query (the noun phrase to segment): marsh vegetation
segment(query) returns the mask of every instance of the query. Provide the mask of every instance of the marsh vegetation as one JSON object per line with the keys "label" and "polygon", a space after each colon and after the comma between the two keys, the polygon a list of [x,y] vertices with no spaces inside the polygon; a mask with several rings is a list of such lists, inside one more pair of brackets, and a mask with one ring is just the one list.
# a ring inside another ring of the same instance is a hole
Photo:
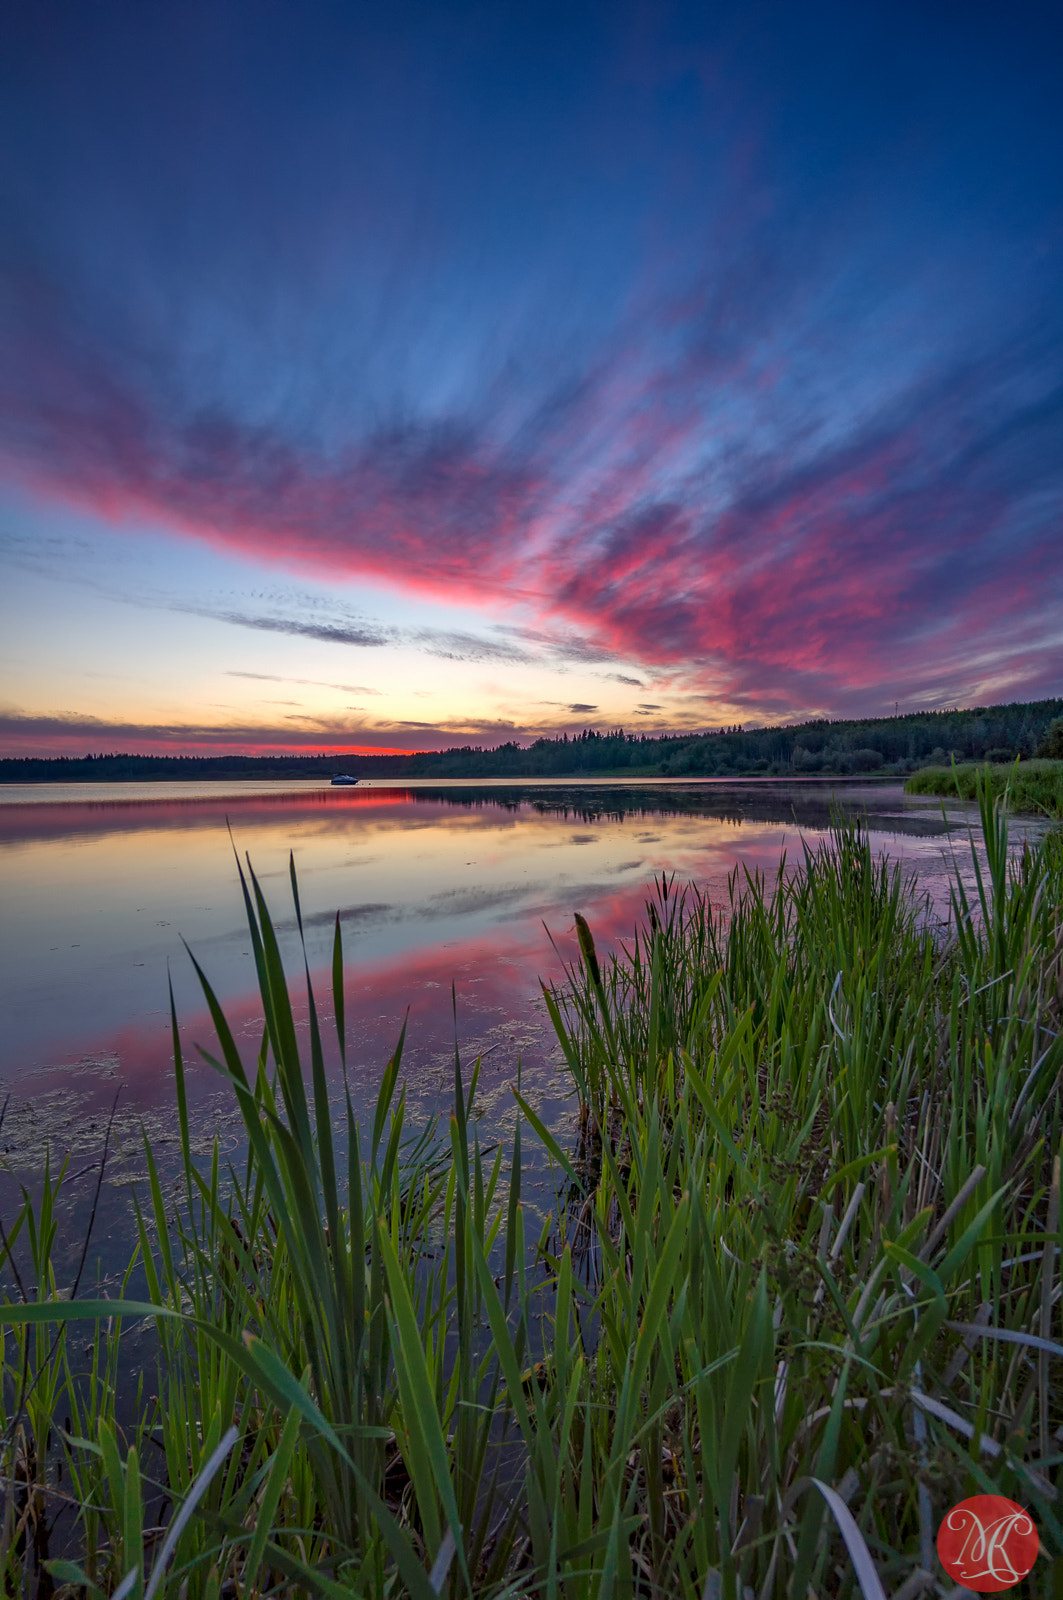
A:
{"label": "marsh vegetation", "polygon": [[927,767],[910,777],[904,786],[907,794],[938,795],[944,798],[976,801],[982,786],[987,785],[992,796],[1006,801],[1012,809],[1058,819],[1063,818],[1063,760],[1037,759],[1020,763],[1007,762],[991,764],[959,763]]}

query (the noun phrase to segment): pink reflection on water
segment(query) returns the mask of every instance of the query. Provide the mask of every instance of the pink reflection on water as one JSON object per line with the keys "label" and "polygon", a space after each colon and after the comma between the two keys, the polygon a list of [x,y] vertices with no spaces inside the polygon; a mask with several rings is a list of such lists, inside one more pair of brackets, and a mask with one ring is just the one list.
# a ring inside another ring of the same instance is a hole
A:
{"label": "pink reflection on water", "polygon": [[[251,1067],[263,1027],[227,823],[262,877],[295,994],[301,993],[300,959],[288,881],[288,849],[295,850],[311,965],[334,1079],[339,1082],[328,978],[333,916],[341,909],[347,962],[346,1001],[352,1090],[360,1112],[374,1101],[382,1072],[409,1012],[404,1068],[412,1096],[426,1109],[450,1103],[454,1039],[451,984],[456,987],[458,1040],[465,1063],[483,1053],[483,1089],[499,1109],[518,1061],[547,1104],[561,1105],[565,1089],[538,984],[560,977],[562,957],[573,960],[572,913],[586,914],[602,954],[634,931],[654,874],[667,868],[725,902],[728,874],[737,866],[772,879],[783,851],[798,860],[802,837],[822,837],[827,797],[798,823],[791,793],[753,803],[750,793],[705,797],[703,810],[647,793],[625,810],[591,791],[490,796],[456,789],[446,797],[406,788],[345,790],[287,785],[202,794],[157,785],[146,798],[117,785],[57,802],[0,805],[0,866],[5,874],[6,931],[0,929],[0,997],[6,1017],[0,1080],[39,1107],[42,1121],[68,1114],[98,1114],[120,1083],[131,1114],[170,1115],[174,1095],[166,970],[174,981],[192,1106],[203,1122],[233,1110],[231,1089],[199,1059],[195,1044],[218,1050],[203,1000],[179,936],[186,937],[218,994]],[[927,834],[901,839],[883,813],[879,838],[923,867],[940,857],[942,841]]]}
{"label": "pink reflection on water", "polygon": [[[348,1072],[356,1112],[363,1116],[374,1105],[383,1072],[405,1028],[402,1074],[421,1112],[447,1109],[452,1099],[455,1040],[466,1076],[481,1057],[481,1100],[505,1090],[520,1068],[536,1096],[558,1109],[566,1093],[557,1044],[541,996],[540,984],[561,982],[564,965],[579,958],[572,921],[549,928],[535,922],[382,960],[347,965],[344,991]],[[172,1112],[175,1104],[173,1043],[170,1019],[160,1011],[153,1018],[89,1040],[74,1030],[51,1064],[21,1076],[21,1092],[43,1099],[60,1088],[75,1092],[80,1116],[102,1117],[121,1085],[124,1105],[145,1115]],[[178,1021],[190,1109],[195,1117],[231,1094],[227,1084],[204,1059],[203,1051],[221,1060],[223,1051],[206,1006],[180,1007]],[[602,957],[630,935],[641,918],[647,890],[641,885],[602,895],[585,906]],[[225,1014],[247,1073],[253,1074],[264,1031],[263,1007],[257,989],[225,1000]],[[338,1093],[341,1075],[329,966],[311,973],[328,1071]],[[289,967],[289,988],[304,1064],[309,1071],[310,1033],[304,974]]]}

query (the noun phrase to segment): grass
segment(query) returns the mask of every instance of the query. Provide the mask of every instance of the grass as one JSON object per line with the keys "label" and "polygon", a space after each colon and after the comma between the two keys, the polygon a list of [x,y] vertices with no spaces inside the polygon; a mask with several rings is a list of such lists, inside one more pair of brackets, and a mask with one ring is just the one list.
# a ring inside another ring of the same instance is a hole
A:
{"label": "grass", "polygon": [[1056,819],[1063,818],[1063,762],[1051,760],[1031,760],[1023,763],[1000,765],[957,764],[951,767],[928,767],[913,774],[905,783],[905,793],[957,797],[970,801],[977,800],[981,783],[988,783],[993,797],[1006,797],[1008,804],[1013,811],[1037,813]]}
{"label": "grass", "polygon": [[[456,1060],[450,1125],[407,1134],[400,1045],[384,1073],[372,1127],[334,1126],[311,973],[309,1047],[302,1056],[268,908],[252,875],[244,888],[266,1024],[258,1058],[244,1062],[203,973],[221,1047],[216,1060],[242,1111],[249,1153],[238,1172],[192,1162],[177,1023],[173,1029],[184,1172],[175,1198],[166,1193],[148,1149],[149,1196],[136,1221],[146,1298],[88,1299],[51,1270],[59,1174],[49,1173],[0,1240],[4,1268],[1,1571],[7,1592],[154,1597],[533,1595],[544,1600],[918,1595],[950,1592],[933,1555],[937,1523],[956,1499],[992,1488],[1030,1507],[1044,1553],[1027,1590],[1054,1595],[1062,1569],[1059,1219],[1063,1002],[1063,840],[1009,854],[1005,811],[981,785],[984,846],[970,896],[957,877],[947,924],[936,924],[916,885],[850,829],[768,881],[736,876],[724,911],[662,879],[631,943],[605,960],[579,918],[580,960],[547,998],[576,1092],[571,1138],[547,1130],[517,1088],[521,1118],[508,1148],[482,1149],[473,1116],[477,1078]],[[527,1237],[521,1187],[528,1141],[544,1146],[557,1174],[557,1208],[538,1239]],[[157,1330],[157,1369],[123,1428],[117,1406],[125,1345],[145,1317]],[[343,961],[337,924],[330,1001],[343,1051]],[[43,1539],[64,1506],[68,1558],[49,1560]]]}

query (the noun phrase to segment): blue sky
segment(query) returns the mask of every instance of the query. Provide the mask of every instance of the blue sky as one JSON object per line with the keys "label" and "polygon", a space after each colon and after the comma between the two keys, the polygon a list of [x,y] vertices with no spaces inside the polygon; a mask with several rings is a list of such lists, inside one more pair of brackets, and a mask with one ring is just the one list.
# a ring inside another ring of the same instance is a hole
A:
{"label": "blue sky", "polygon": [[1050,6],[215,4],[46,5],[9,11],[0,59],[0,559],[5,565],[0,743],[4,750],[422,748],[592,726],[685,728],[1020,698],[1063,692],[1063,38]]}

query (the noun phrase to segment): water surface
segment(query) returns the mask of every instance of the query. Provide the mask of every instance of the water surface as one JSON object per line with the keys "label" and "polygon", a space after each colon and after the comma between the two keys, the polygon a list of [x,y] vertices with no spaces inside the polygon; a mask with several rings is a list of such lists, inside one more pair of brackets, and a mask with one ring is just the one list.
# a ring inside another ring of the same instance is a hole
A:
{"label": "water surface", "polygon": [[[293,977],[301,961],[288,878],[289,852],[298,871],[309,960],[319,991],[326,991],[334,918],[339,911],[347,959],[348,1034],[356,1099],[369,1104],[408,1010],[405,1067],[413,1097],[426,1109],[445,1102],[452,1077],[455,996],[458,1040],[465,1059],[483,1053],[483,1109],[488,1119],[502,1120],[519,1057],[528,1086],[553,1120],[562,1114],[565,1091],[537,983],[558,977],[576,910],[587,916],[602,947],[631,933],[653,876],[668,871],[722,899],[735,867],[772,874],[782,856],[824,839],[833,806],[864,817],[876,846],[912,864],[930,891],[942,897],[962,807],[944,819],[939,801],[905,797],[896,783],[717,783],[366,784],[349,790],[304,782],[35,786],[0,790],[0,867],[4,912],[0,936],[0,1009],[4,1018],[0,1081],[11,1097],[0,1146],[11,1161],[33,1166],[48,1140],[86,1154],[96,1147],[117,1085],[126,1129],[141,1118],[161,1141],[172,1138],[173,1071],[167,983],[172,978],[187,1055],[213,1038],[184,941],[194,951],[254,1057],[262,1025],[233,849],[250,858],[270,902]],[[209,1068],[197,1063],[191,1075],[193,1105],[203,1132],[236,1127],[229,1093]]]}

